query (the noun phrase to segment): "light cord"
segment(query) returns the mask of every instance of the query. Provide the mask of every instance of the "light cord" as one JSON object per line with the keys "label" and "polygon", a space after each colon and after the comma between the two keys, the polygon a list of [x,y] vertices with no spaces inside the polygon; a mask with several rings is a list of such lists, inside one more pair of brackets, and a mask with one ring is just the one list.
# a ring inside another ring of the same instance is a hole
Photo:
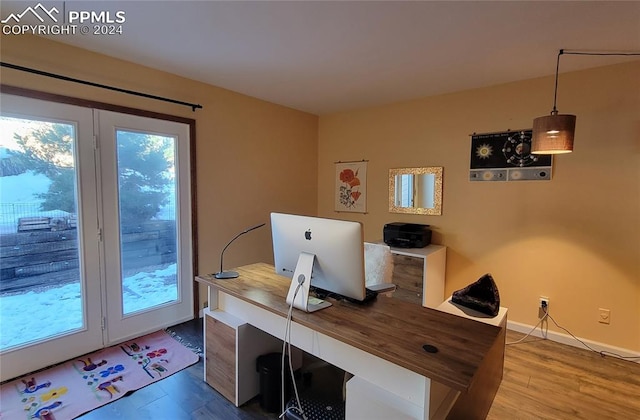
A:
{"label": "light cord", "polygon": [[[509,345],[518,344],[522,342],[532,334],[539,325],[541,328],[541,333],[543,336],[542,338],[546,339],[547,335],[547,332],[542,330],[543,326],[542,327],[543,321],[547,318],[548,314],[546,311],[545,314],[531,330],[524,336],[523,337],[516,341],[511,342],[507,342],[504,344]],[[548,331],[548,327],[547,325],[547,329]]]}
{"label": "light cord", "polygon": [[550,115],[558,115],[557,106],[557,100],[558,84],[559,70],[560,56],[564,54],[571,55],[603,56],[640,56],[640,52],[604,52],[574,51],[568,51],[564,49],[560,49],[557,56],[556,71],[555,76],[554,99],[553,108]]}
{"label": "light cord", "polygon": [[[558,324],[554,318],[549,313],[548,308],[542,308],[544,315],[532,329],[523,337],[516,341],[504,343],[507,345],[519,344],[529,337],[542,322],[549,319],[556,325],[556,327],[564,331],[590,351],[598,354],[603,357],[607,356],[625,360],[640,360],[640,356],[623,356],[616,353],[603,350],[598,351],[587,344],[572,333],[567,329]],[[541,328],[543,339],[547,339],[548,325],[547,327],[547,331],[542,331],[542,325]]]}
{"label": "light cord", "polygon": [[553,115],[557,115],[558,113],[556,105],[557,105],[557,96],[558,86],[559,68],[560,56],[564,53],[564,49],[560,49],[558,54],[557,57],[556,70],[555,77],[554,98],[553,108],[551,114]]}
{"label": "light cord", "polygon": [[552,316],[548,314],[548,318],[551,319],[554,324],[559,328],[567,333],[576,340],[589,350],[600,355],[600,356],[604,357],[608,355],[612,357],[628,360],[640,360],[640,356],[623,356],[616,353],[611,352],[607,351],[600,351],[596,350],[577,337],[567,329],[558,324]]}
{"label": "light cord", "polygon": [[577,51],[579,50],[574,51],[570,51],[564,50],[560,50],[563,54],[572,55],[578,55],[601,56],[639,56],[640,52],[636,52],[632,51],[628,52],[601,52]]}

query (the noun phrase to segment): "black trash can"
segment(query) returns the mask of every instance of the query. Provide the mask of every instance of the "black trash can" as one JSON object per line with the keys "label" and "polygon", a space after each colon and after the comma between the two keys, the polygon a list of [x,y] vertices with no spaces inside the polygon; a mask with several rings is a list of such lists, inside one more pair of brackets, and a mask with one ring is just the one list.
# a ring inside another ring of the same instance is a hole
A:
{"label": "black trash can", "polygon": [[[262,409],[270,413],[280,412],[281,408],[281,387],[282,357],[282,353],[269,353],[258,357],[256,363],[256,368],[260,376],[260,405]],[[286,377],[285,384],[285,401],[288,400],[291,388],[291,382],[288,364],[288,356],[285,356],[285,373]]]}

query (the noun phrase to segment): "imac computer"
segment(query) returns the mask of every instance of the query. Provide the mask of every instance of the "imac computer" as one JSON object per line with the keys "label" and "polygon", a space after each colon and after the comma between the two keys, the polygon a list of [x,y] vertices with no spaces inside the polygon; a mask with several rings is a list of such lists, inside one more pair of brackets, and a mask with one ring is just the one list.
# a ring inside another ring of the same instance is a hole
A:
{"label": "imac computer", "polygon": [[362,225],[358,222],[279,213],[271,213],[271,221],[275,268],[276,273],[293,279],[286,302],[297,308],[310,312],[330,306],[329,302],[309,297],[309,290],[311,286],[358,301],[363,301],[365,297],[364,246]]}

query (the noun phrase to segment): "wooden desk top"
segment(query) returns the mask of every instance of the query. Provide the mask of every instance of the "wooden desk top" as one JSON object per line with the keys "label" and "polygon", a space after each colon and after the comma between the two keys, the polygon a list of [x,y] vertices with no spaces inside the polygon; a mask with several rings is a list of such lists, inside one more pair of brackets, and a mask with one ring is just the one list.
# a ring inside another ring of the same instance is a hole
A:
{"label": "wooden desk top", "polygon": [[[396,299],[379,296],[373,303],[362,305],[330,299],[334,306],[310,314],[294,308],[293,320],[302,325],[448,386],[465,393],[475,382],[475,375],[500,332],[500,328]],[[286,318],[290,306],[285,302],[291,279],[276,274],[271,264],[257,263],[233,269],[240,274],[239,278],[230,280],[219,280],[210,275],[199,276],[195,279],[230,295],[258,306]],[[435,345],[439,351],[434,354],[423,351],[423,344]]]}

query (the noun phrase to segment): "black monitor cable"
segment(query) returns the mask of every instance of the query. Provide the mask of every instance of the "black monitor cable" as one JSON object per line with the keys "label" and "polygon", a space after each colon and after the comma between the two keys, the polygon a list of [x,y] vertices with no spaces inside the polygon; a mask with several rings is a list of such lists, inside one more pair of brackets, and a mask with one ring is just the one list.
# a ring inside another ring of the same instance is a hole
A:
{"label": "black monitor cable", "polygon": [[[290,340],[291,334],[291,330],[292,316],[294,304],[297,295],[304,282],[304,276],[301,275],[298,280],[298,284],[294,292],[293,297],[288,312],[282,350],[281,369],[281,406],[284,411],[282,413],[278,418],[283,418],[289,410],[297,410],[304,420],[308,420],[302,408],[298,392],[292,365],[291,346]],[[286,392],[284,371],[285,369],[285,360],[287,350],[289,355],[288,360],[289,370],[297,404],[297,407],[285,408],[285,398]]]}

